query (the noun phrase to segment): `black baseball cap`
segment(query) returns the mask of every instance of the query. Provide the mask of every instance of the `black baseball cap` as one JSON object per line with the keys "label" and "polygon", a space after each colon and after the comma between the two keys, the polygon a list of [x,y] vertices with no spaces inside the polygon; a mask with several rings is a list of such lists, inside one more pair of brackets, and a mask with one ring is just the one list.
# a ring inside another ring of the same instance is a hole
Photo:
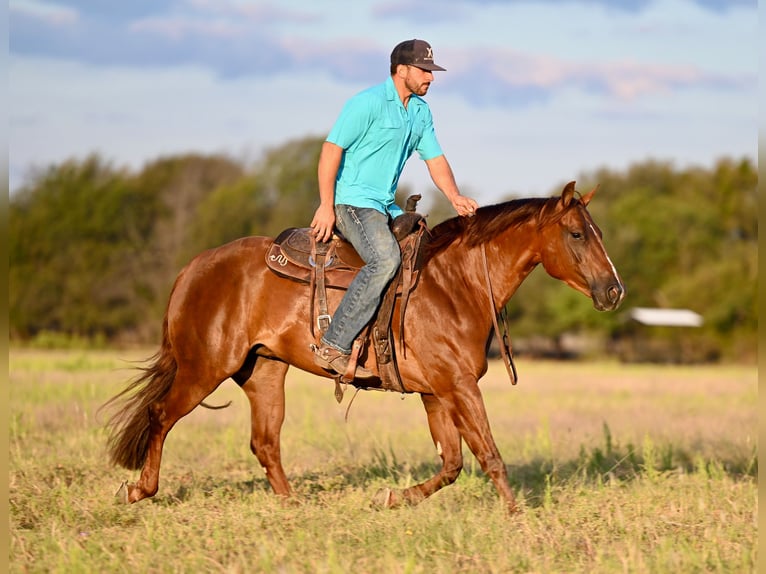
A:
{"label": "black baseball cap", "polygon": [[445,68],[439,66],[434,63],[433,51],[429,43],[418,39],[414,39],[400,42],[394,49],[391,54],[391,64],[395,65],[399,64],[410,65],[426,70],[433,71],[446,71]]}

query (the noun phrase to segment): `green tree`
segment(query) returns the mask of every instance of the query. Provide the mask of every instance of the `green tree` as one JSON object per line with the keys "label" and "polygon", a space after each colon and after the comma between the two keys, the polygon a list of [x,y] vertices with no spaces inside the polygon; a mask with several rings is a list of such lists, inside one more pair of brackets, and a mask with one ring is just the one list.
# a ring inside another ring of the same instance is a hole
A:
{"label": "green tree", "polygon": [[275,236],[287,227],[308,227],[319,204],[319,198],[317,178],[317,168],[319,156],[324,138],[312,136],[291,141],[267,152],[263,160],[255,168],[263,185],[263,193],[270,210],[268,218],[257,230],[260,235]]}
{"label": "green tree", "polygon": [[110,336],[134,326],[139,319],[134,303],[136,289],[140,289],[141,278],[133,273],[132,254],[146,249],[151,232],[152,197],[134,185],[125,170],[117,170],[95,155],[80,162],[72,160],[41,172],[11,199],[9,216],[9,299],[11,331],[19,335],[32,335],[42,330],[58,330],[89,336],[101,333]]}
{"label": "green tree", "polygon": [[190,246],[195,242],[197,230],[195,224],[199,207],[217,187],[237,182],[244,174],[243,168],[237,161],[222,155],[185,154],[176,156],[164,157],[148,163],[135,177],[135,184],[143,194],[152,195],[155,208],[152,214],[151,247],[138,254],[141,266],[136,272],[144,278],[144,288],[142,295],[148,307],[147,318],[140,327],[139,339],[154,340],[159,336],[160,320],[165,309],[169,292],[179,271],[196,252]]}
{"label": "green tree", "polygon": [[262,160],[246,174],[236,180],[219,185],[197,205],[186,254],[190,257],[202,250],[219,245],[247,235],[275,236],[285,229],[291,227],[308,227],[319,202],[317,182],[317,164],[323,138],[307,137],[289,142],[267,152]]}
{"label": "green tree", "polygon": [[138,186],[146,193],[154,194],[159,198],[161,207],[155,215],[153,240],[155,254],[158,258],[154,263],[166,271],[163,286],[167,285],[169,277],[174,277],[176,272],[186,263],[190,254],[188,245],[196,231],[193,224],[201,204],[218,186],[235,184],[245,173],[240,164],[225,156],[204,156],[197,154],[188,154],[179,156],[161,158],[146,165],[136,178]]}
{"label": "green tree", "polygon": [[270,210],[264,199],[263,188],[257,175],[249,174],[233,182],[221,185],[214,190],[199,203],[196,215],[191,225],[192,232],[187,243],[187,250],[189,257],[206,249],[220,245],[241,237],[258,234],[258,230],[267,227]]}
{"label": "green tree", "polygon": [[[96,155],[55,165],[34,174],[21,190],[9,198],[9,315],[11,336],[28,337],[47,329],[83,335],[131,336],[145,342],[157,338],[170,287],[182,266],[198,252],[247,235],[274,236],[287,227],[308,227],[318,202],[316,168],[323,139],[314,136],[290,141],[267,152],[261,161],[247,168],[228,157],[192,154],[156,159],[136,174],[113,166]],[[603,169],[580,177],[578,187],[585,192],[598,182],[601,188],[588,208],[604,233],[604,242],[628,289],[623,309],[615,313],[595,313],[589,300],[538,270],[529,277],[508,305],[513,338],[545,337],[559,343],[564,334],[582,332],[610,339],[625,331],[625,311],[634,306],[688,307],[702,314],[706,322],[698,335],[729,357],[754,356],[757,331],[757,172],[751,161],[724,158],[710,168],[675,169],[670,162],[649,161],[633,165],[625,172]],[[455,213],[435,188],[418,207],[432,226]],[[410,191],[402,187],[396,196],[402,207]]]}

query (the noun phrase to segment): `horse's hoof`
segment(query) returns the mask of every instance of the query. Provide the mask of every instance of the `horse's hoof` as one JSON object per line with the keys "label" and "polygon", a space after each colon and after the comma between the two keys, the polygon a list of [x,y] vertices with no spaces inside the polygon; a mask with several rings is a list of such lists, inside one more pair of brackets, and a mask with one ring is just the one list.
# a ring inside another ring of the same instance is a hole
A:
{"label": "horse's hoof", "polygon": [[282,507],[287,508],[298,508],[304,506],[304,502],[297,497],[293,495],[278,495],[279,502]]}
{"label": "horse's hoof", "polygon": [[121,504],[129,504],[129,494],[128,483],[127,481],[123,481],[118,490],[115,494],[116,501]]}
{"label": "horse's hoof", "polygon": [[372,498],[371,505],[373,508],[386,509],[393,508],[396,504],[394,491],[389,488],[380,488]]}

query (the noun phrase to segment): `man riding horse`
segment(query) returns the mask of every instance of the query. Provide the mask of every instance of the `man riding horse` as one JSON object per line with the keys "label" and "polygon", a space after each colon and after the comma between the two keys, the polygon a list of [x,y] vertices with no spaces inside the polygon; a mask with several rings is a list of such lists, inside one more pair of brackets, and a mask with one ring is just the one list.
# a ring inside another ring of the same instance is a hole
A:
{"label": "man riding horse", "polygon": [[[399,247],[389,226],[389,220],[403,212],[394,202],[398,181],[407,160],[415,150],[425,162],[434,183],[450,201],[459,216],[472,216],[478,207],[475,201],[460,194],[450,166],[436,138],[429,105],[422,99],[434,78],[433,72],[445,70],[434,63],[433,50],[426,41],[415,39],[402,42],[395,47],[390,58],[390,77],[384,82],[359,93],[348,101],[323,145],[318,166],[320,204],[311,223],[315,239],[324,242],[329,241],[335,226],[353,246],[365,263],[348,289],[314,352],[317,364],[340,375],[347,373],[353,342],[375,313],[380,304],[383,291],[397,272],[401,261]],[[372,372],[362,367],[356,367],[355,377],[361,379],[375,377]]]}

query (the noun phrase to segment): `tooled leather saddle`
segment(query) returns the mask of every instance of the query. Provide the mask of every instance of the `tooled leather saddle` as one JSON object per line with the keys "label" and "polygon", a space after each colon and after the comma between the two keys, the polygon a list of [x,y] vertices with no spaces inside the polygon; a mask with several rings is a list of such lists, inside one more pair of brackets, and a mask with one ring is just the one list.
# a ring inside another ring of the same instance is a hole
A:
{"label": "tooled leather saddle", "polygon": [[[421,195],[414,195],[407,199],[405,212],[393,220],[391,228],[400,246],[402,256],[400,269],[387,288],[376,315],[354,342],[349,371],[336,378],[336,399],[341,402],[343,394],[339,383],[351,383],[360,388],[405,392],[396,361],[392,336],[392,317],[396,297],[401,296],[399,320],[399,339],[404,346],[403,333],[404,315],[410,292],[415,286],[420,268],[420,248],[423,236],[428,229],[423,216],[414,211]],[[282,277],[309,285],[311,292],[310,326],[312,335],[318,340],[327,329],[331,318],[327,306],[327,288],[346,290],[364,263],[352,245],[336,232],[329,242],[317,242],[308,228],[290,228],[283,231],[273,242],[266,254],[266,264],[273,272]],[[374,349],[380,382],[372,379],[354,382],[353,374],[358,358],[370,345]]]}

